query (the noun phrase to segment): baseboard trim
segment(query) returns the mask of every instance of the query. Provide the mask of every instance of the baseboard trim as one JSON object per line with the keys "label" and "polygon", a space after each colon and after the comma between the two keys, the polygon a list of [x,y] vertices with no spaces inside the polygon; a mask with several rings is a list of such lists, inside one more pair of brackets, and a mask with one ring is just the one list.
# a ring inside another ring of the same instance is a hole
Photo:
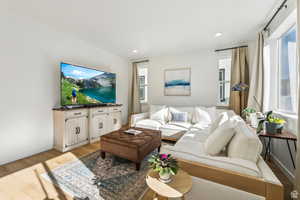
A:
{"label": "baseboard trim", "polygon": [[295,180],[295,177],[293,173],[285,167],[283,163],[273,154],[271,152],[271,160],[274,161],[274,162],[279,168],[287,177],[293,184]]}

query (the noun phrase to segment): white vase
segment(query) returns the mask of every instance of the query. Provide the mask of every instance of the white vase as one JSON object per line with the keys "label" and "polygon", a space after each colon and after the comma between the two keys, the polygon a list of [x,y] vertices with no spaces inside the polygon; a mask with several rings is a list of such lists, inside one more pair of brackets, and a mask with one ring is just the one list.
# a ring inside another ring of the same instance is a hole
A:
{"label": "white vase", "polygon": [[250,121],[250,123],[252,127],[257,128],[258,124],[257,115],[256,113],[252,113],[249,115]]}
{"label": "white vase", "polygon": [[159,180],[164,183],[168,183],[171,182],[172,178],[171,180],[171,174],[169,173],[162,173],[164,174],[160,173],[159,174],[159,178],[160,176]]}

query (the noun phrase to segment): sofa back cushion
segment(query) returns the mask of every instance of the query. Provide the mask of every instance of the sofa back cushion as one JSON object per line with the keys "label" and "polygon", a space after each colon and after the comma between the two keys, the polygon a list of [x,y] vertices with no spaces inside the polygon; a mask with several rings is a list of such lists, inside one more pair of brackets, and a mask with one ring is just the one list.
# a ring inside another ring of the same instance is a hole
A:
{"label": "sofa back cushion", "polygon": [[194,107],[172,107],[170,106],[168,110],[168,121],[172,121],[173,120],[172,117],[172,113],[180,113],[184,112],[187,113],[187,122],[190,122],[191,124],[194,113]]}
{"label": "sofa back cushion", "polygon": [[215,121],[213,121],[210,127],[210,128],[209,132],[211,133],[213,132],[220,126],[225,122],[230,119],[229,118],[229,117],[227,113],[228,112],[224,112],[220,114]]}
{"label": "sofa back cushion", "polygon": [[246,122],[239,122],[237,126],[235,128],[236,133],[235,135],[230,142],[228,146],[228,157],[237,158],[238,158],[251,161],[256,163],[262,151],[263,146],[260,140],[254,132],[250,130],[250,128],[244,123]]}
{"label": "sofa back cushion", "polygon": [[155,120],[160,122],[164,124],[168,121],[168,108],[164,105],[150,105],[150,118],[151,120]]}
{"label": "sofa back cushion", "polygon": [[209,136],[206,140],[204,144],[205,152],[208,154],[213,156],[219,154],[226,146],[234,135],[235,134],[234,123],[233,123],[229,120],[228,120],[222,124],[215,129]]}
{"label": "sofa back cushion", "polygon": [[195,124],[199,123],[206,124],[211,124],[212,122],[212,118],[206,108],[200,107],[195,107],[194,115],[193,118],[192,122]]}

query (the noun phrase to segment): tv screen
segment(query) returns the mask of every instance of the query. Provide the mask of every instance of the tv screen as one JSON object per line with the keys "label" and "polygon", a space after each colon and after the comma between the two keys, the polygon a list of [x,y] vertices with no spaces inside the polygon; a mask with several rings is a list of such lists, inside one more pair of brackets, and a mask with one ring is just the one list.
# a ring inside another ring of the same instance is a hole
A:
{"label": "tv screen", "polygon": [[61,63],[61,105],[84,105],[88,104],[109,103],[116,103],[116,76],[115,74],[74,65],[65,63]]}

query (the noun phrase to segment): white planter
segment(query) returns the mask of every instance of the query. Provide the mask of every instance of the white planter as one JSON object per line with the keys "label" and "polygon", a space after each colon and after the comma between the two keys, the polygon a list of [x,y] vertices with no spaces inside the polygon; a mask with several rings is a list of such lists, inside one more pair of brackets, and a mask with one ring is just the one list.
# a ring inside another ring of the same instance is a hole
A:
{"label": "white planter", "polygon": [[257,114],[255,113],[251,113],[249,116],[251,126],[255,128],[257,128],[258,124]]}
{"label": "white planter", "polygon": [[162,173],[164,174],[159,173],[159,178],[160,176],[159,180],[164,183],[168,183],[171,182],[172,178],[171,180],[171,174],[169,173]]}

